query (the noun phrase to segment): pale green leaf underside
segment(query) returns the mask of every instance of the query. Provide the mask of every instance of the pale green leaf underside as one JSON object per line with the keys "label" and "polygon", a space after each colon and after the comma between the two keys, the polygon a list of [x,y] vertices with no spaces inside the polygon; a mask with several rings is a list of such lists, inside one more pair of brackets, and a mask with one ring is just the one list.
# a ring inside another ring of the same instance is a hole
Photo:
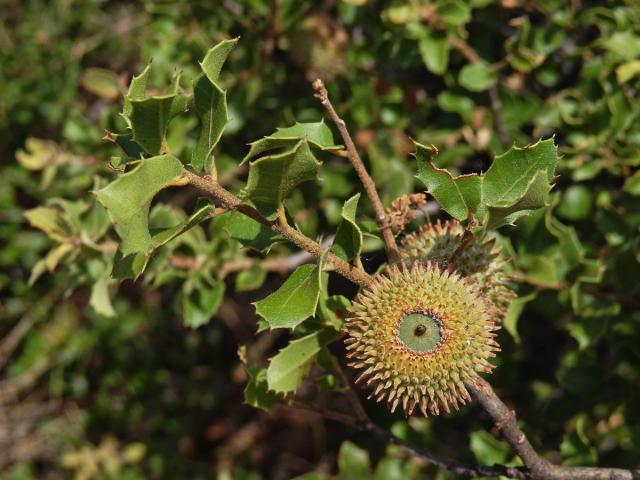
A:
{"label": "pale green leaf underside", "polygon": [[302,265],[296,269],[279,289],[264,299],[255,303],[256,312],[268,322],[271,328],[294,328],[305,320],[315,314],[321,288],[320,274],[321,268],[317,265]]}
{"label": "pale green leaf underside", "polygon": [[151,201],[158,192],[168,186],[182,174],[183,168],[181,162],[175,157],[168,155],[163,155],[142,160],[135,169],[118,177],[115,181],[96,192],[97,198],[108,211],[116,230],[122,241],[120,247],[124,256],[134,253],[147,253],[154,247],[154,241],[148,227],[148,217]]}

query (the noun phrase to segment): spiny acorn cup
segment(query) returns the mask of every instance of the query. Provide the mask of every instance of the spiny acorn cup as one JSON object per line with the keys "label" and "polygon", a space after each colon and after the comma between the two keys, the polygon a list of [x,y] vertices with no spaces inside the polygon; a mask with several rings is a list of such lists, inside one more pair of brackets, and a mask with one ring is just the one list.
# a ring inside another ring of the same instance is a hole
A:
{"label": "spiny acorn cup", "polygon": [[423,414],[438,415],[441,408],[449,414],[451,405],[456,409],[471,398],[463,383],[473,382],[479,377],[478,372],[490,372],[495,367],[488,361],[499,350],[494,331],[498,329],[494,321],[493,306],[478,290],[471,279],[444,270],[437,264],[415,262],[411,268],[390,266],[385,274],[377,274],[372,286],[360,292],[350,308],[350,315],[345,323],[347,356],[353,361],[348,365],[363,370],[355,383],[365,382],[372,390],[371,396],[380,401],[386,398],[392,413],[400,403],[406,415],[411,415],[417,407]]}
{"label": "spiny acorn cup", "polygon": [[[508,284],[509,276],[505,273],[504,268],[508,261],[501,253],[500,248],[495,245],[495,239],[485,240],[475,237],[462,251],[455,264],[454,270],[464,277],[471,277],[478,286],[481,293],[490,299],[495,306],[494,313],[496,320],[500,321],[504,318],[509,304],[515,296]],[[434,262],[444,269],[449,268],[449,262],[461,241],[465,229],[460,222],[456,221],[442,223],[438,220],[435,224],[426,224],[418,231],[405,237],[401,245],[401,251],[404,259],[408,260],[410,264],[416,261],[423,262]]]}

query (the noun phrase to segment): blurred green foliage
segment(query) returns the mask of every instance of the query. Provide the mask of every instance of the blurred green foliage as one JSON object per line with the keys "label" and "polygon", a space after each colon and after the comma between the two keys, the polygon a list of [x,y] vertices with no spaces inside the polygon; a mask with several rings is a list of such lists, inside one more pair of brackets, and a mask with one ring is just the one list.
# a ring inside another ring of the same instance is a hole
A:
{"label": "blurred green foliage", "polygon": [[[180,72],[182,86],[191,84],[207,48],[225,38],[241,37],[217,83],[227,91],[229,124],[215,152],[220,181],[237,192],[248,174],[239,164],[254,140],[292,123],[318,121],[323,115],[308,82],[321,75],[349,127],[387,205],[399,195],[424,189],[415,176],[411,139],[438,147],[437,165],[462,173],[486,170],[495,154],[554,134],[561,156],[552,207],[519,220],[516,228],[503,229],[499,241],[508,254],[519,291],[500,336],[499,367],[490,379],[503,398],[514,404],[533,443],[554,462],[636,467],[640,453],[639,380],[640,296],[640,103],[640,10],[635,2],[444,0],[434,2],[353,0],[319,2],[290,0],[222,0],[205,7],[196,2],[4,1],[0,12],[0,245],[0,406],[11,414],[10,436],[0,437],[0,468],[3,478],[211,478],[287,478],[305,474],[307,478],[416,478],[430,467],[400,452],[299,410],[262,412],[241,404],[248,373],[251,388],[264,381],[264,370],[244,370],[236,350],[252,365],[266,366],[266,359],[287,344],[282,334],[256,333],[257,318],[250,303],[265,297],[284,281],[286,274],[271,259],[292,254],[289,246],[277,243],[268,254],[254,254],[234,242],[246,229],[223,215],[160,247],[137,283],[110,277],[117,239],[106,214],[89,191],[101,189],[121,166],[118,147],[101,139],[107,131],[125,132],[120,100],[131,78],[153,60],[148,83],[156,95]],[[404,420],[370,404],[370,414],[401,437],[447,456],[490,463],[515,461],[509,449],[484,432],[475,406],[449,417]],[[299,227],[310,237],[334,234],[343,217],[343,202],[361,190],[354,172],[336,159],[324,163],[319,184],[306,183],[288,198],[287,207]],[[169,203],[152,206],[151,228],[170,228],[198,208],[195,194],[169,191],[159,195]],[[195,116],[174,118],[166,139],[173,153],[189,159],[198,141]],[[365,266],[372,271],[382,260],[379,243],[366,234],[372,212],[363,200],[358,215]],[[332,278],[330,294],[351,296],[353,288]],[[273,401],[255,390],[254,406]],[[120,277],[130,276],[136,265],[123,265]],[[432,472],[435,478],[451,478],[444,472]],[[320,376],[330,391],[332,378]],[[261,239],[258,231],[245,244]]]}

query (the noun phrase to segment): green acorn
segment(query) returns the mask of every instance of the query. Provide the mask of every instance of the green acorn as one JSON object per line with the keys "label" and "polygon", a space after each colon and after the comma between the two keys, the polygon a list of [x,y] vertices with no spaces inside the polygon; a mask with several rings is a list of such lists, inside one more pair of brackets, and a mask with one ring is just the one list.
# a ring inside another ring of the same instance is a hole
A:
{"label": "green acorn", "polygon": [[[496,307],[494,311],[496,320],[503,320],[509,304],[515,296],[508,284],[508,275],[503,271],[508,260],[501,254],[500,248],[495,246],[495,239],[487,240],[475,238],[462,251],[453,269],[464,277],[471,277],[478,286],[481,293],[490,299]],[[435,224],[426,224],[417,232],[406,236],[403,241],[401,249],[403,258],[411,263],[416,261],[437,263],[442,269],[446,269],[463,236],[464,228],[458,221],[447,222],[443,224],[438,220]]]}
{"label": "green acorn", "polygon": [[347,355],[352,361],[349,365],[362,371],[355,383],[365,382],[372,390],[371,396],[379,401],[386,399],[392,412],[401,404],[406,415],[412,414],[417,407],[423,414],[438,415],[441,409],[448,413],[471,399],[464,383],[478,379],[478,372],[490,372],[494,366],[488,361],[499,350],[494,331],[498,329],[494,322],[491,302],[482,296],[471,280],[442,269],[436,264],[416,262],[411,268],[391,266],[386,274],[378,274],[373,285],[359,293],[350,309],[351,315],[345,322]]}

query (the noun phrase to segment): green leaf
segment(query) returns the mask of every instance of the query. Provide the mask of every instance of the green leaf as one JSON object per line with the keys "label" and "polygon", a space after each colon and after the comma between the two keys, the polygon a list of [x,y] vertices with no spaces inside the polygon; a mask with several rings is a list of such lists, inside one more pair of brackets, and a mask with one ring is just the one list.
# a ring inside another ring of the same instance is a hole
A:
{"label": "green leaf", "polygon": [[18,149],[14,155],[20,166],[28,170],[38,171],[43,169],[62,156],[56,143],[51,141],[30,137],[25,140],[25,148]]}
{"label": "green leaf", "polygon": [[552,137],[521,148],[513,147],[506,153],[496,156],[492,164],[484,175],[483,195],[486,203],[493,206],[508,205],[519,200],[528,188],[532,180],[540,170],[544,171],[548,184],[553,181],[557,160],[557,150]]}
{"label": "green leaf", "polygon": [[342,211],[342,219],[338,227],[331,250],[339,257],[346,261],[350,261],[359,257],[362,247],[363,238],[362,233],[355,220],[357,207],[360,196],[360,192],[345,202]]}
{"label": "green leaf", "polygon": [[109,70],[101,68],[91,67],[84,71],[80,80],[81,85],[88,91],[98,96],[111,100],[117,99],[120,94],[119,78],[117,74]]}
{"label": "green leaf", "polygon": [[267,156],[251,162],[246,190],[247,198],[252,201],[258,211],[268,218],[274,218],[278,207],[290,192],[298,185],[303,182],[316,179],[321,163],[315,157],[311,151],[308,142],[301,140],[293,149],[284,153]]}
{"label": "green leaf", "polygon": [[194,101],[195,109],[201,121],[201,129],[200,134],[192,155],[191,164],[198,173],[204,170],[208,171],[210,168],[211,157],[214,149],[221,137],[225,127],[228,122],[228,117],[226,99],[226,92],[210,81],[206,75],[202,75],[196,81],[194,87]]}
{"label": "green leaf", "polygon": [[234,48],[240,37],[235,37],[237,38],[223,40],[208,51],[200,65],[202,70],[212,83],[218,82],[217,81],[223,65],[232,49]]}
{"label": "green leaf", "polygon": [[129,124],[130,126],[130,118],[132,111],[132,106],[131,102],[134,100],[141,100],[145,98],[147,84],[151,63],[137,76],[134,76],[131,81],[128,92],[124,99],[123,111],[122,114]]}
{"label": "green leaf", "polygon": [[443,75],[446,71],[448,66],[449,60],[450,45],[447,37],[446,32],[438,33],[430,31],[425,31],[419,42],[418,47],[424,63],[431,72],[438,75]]}
{"label": "green leaf", "polygon": [[145,152],[141,146],[133,140],[133,133],[119,134],[108,132],[103,139],[112,142],[117,145],[128,158],[137,159],[142,158]]}
{"label": "green leaf", "polygon": [[506,331],[510,333],[516,343],[520,343],[520,336],[517,329],[518,320],[527,303],[535,299],[537,295],[536,291],[531,294],[513,299],[509,305],[507,312],[503,321],[503,324]]}
{"label": "green leaf", "polygon": [[429,193],[439,202],[443,209],[455,218],[462,221],[468,218],[469,212],[476,213],[480,205],[482,196],[481,185],[482,177],[476,174],[464,175],[454,177],[445,169],[438,169],[432,161],[433,156],[438,153],[434,146],[425,146],[415,142],[417,150],[415,154],[418,164],[418,173],[417,178],[426,185]]}
{"label": "green leaf", "polygon": [[461,69],[458,80],[461,86],[471,91],[477,92],[489,89],[496,81],[496,75],[491,69],[490,65],[481,60],[467,65]]}
{"label": "green leaf", "polygon": [[95,193],[100,202],[108,211],[116,230],[122,241],[120,248],[124,256],[134,253],[148,253],[154,246],[154,241],[148,227],[148,217],[151,201],[160,190],[169,186],[181,176],[183,169],[181,162],[173,156],[163,155],[142,160],[139,166],[130,172],[121,175],[113,182]]}
{"label": "green leaf", "polygon": [[249,269],[241,271],[236,275],[235,282],[235,288],[238,292],[255,290],[261,287],[265,281],[267,272],[262,268],[260,264],[256,263]]}
{"label": "green leaf", "polygon": [[555,211],[558,216],[568,220],[575,221],[585,220],[590,217],[592,210],[592,195],[590,189],[582,185],[572,185],[563,192],[561,199]]}
{"label": "green leaf", "polygon": [[273,244],[284,240],[284,237],[240,212],[234,212],[232,211],[219,216],[218,218],[221,223],[222,227],[232,239],[239,241],[244,246],[261,251],[268,250]]}
{"label": "green leaf", "polygon": [[226,99],[226,93],[217,83],[221,69],[228,55],[237,42],[237,38],[221,42],[209,50],[200,64],[203,74],[194,81],[194,106],[201,123],[200,135],[192,154],[191,164],[197,172],[210,170],[213,150],[219,141],[229,120]]}
{"label": "green leaf", "polygon": [[470,447],[476,458],[480,462],[486,464],[504,464],[509,460],[510,454],[510,449],[509,445],[502,441],[497,439],[487,432],[483,430],[481,430],[470,433]]}
{"label": "green leaf", "polygon": [[640,196],[640,170],[635,172],[632,176],[626,179],[623,187],[623,191],[635,196]]}
{"label": "green leaf", "polygon": [[116,313],[112,305],[108,289],[110,282],[109,278],[106,275],[99,278],[93,285],[91,290],[91,294],[89,302],[90,306],[99,314],[111,318],[115,317]]}
{"label": "green leaf", "polygon": [[256,408],[267,410],[275,403],[279,400],[278,396],[269,390],[267,379],[267,371],[265,368],[257,367],[244,367],[248,377],[247,385],[244,390],[244,395],[245,403]]}
{"label": "green leaf", "polygon": [[225,287],[224,282],[219,281],[212,285],[202,279],[198,278],[192,282],[187,282],[184,288],[185,290],[182,303],[184,320],[185,325],[192,328],[197,328],[207,324],[216,312],[221,304],[224,297]]}
{"label": "green leaf", "polygon": [[618,83],[622,84],[627,82],[640,73],[640,60],[632,60],[621,65],[616,68],[616,74]]}
{"label": "green leaf", "polygon": [[512,225],[518,218],[531,212],[531,211],[548,205],[548,199],[551,186],[547,179],[546,173],[542,170],[538,170],[536,174],[530,181],[526,189],[519,198],[507,201],[497,205],[487,205],[488,218],[485,223],[488,229],[494,229],[506,224]]}
{"label": "green leaf", "polygon": [[55,241],[62,242],[73,234],[72,233],[60,210],[55,208],[43,207],[38,207],[25,211],[24,215],[27,220],[32,226],[41,230],[50,238]]}
{"label": "green leaf", "polygon": [[341,480],[363,480],[371,478],[371,465],[368,452],[349,441],[344,441],[341,446],[338,455],[338,464]]}
{"label": "green leaf", "polygon": [[465,175],[455,177],[446,170],[437,168],[431,159],[438,151],[432,146],[426,146],[416,143],[416,157],[418,164],[418,178],[427,186],[427,190],[451,216],[459,220],[464,220],[472,213],[487,228],[497,228],[505,224],[512,224],[517,218],[534,210],[548,205],[548,196],[554,176],[557,159],[557,149],[552,138],[521,148],[513,147],[506,153],[495,157],[494,161],[486,173]]}
{"label": "green leaf", "polygon": [[324,151],[333,151],[342,149],[342,146],[335,145],[333,135],[329,127],[322,120],[319,122],[301,123],[297,122],[291,127],[279,128],[272,134],[250,144],[250,149],[246,156],[243,158],[243,162],[254,158],[265,152],[277,150],[282,151],[293,149],[301,140],[305,140],[314,147]]}
{"label": "green leaf", "polygon": [[164,150],[165,139],[168,125],[174,111],[174,102],[176,99],[176,94],[170,94],[168,95],[151,97],[138,100],[130,100],[131,108],[130,122],[133,135],[133,140],[137,143],[147,152],[152,155],[159,155]]}
{"label": "green leaf", "polygon": [[149,261],[157,249],[171,241],[213,215],[214,207],[208,200],[203,199],[199,199],[196,209],[192,215],[182,222],[175,226],[167,228],[160,228],[150,229],[151,239],[151,244],[149,249],[143,252],[133,253],[123,257],[121,249],[115,254],[112,276],[119,279],[131,278],[136,279],[143,273]]}
{"label": "green leaf", "polygon": [[457,0],[449,0],[438,4],[437,13],[438,18],[448,25],[455,26],[463,25],[471,20],[471,8],[469,4],[465,2]]}
{"label": "green leaf", "polygon": [[269,389],[278,393],[286,393],[295,391],[297,389],[308,372],[312,363],[323,346],[330,341],[333,336],[330,332],[324,331],[319,331],[291,342],[271,359],[267,371],[267,380]]}
{"label": "green leaf", "polygon": [[213,215],[215,206],[207,199],[199,199],[196,209],[186,221],[173,227],[162,229],[157,229],[152,231],[152,242],[154,250],[174,239]]}
{"label": "green leaf", "polygon": [[117,250],[114,256],[111,274],[112,278],[121,280],[126,279],[137,279],[144,271],[147,265],[149,258],[145,253],[135,253],[125,256],[124,256],[120,250]]}
{"label": "green leaf", "polygon": [[321,269],[319,265],[302,265],[296,269],[278,290],[262,300],[255,302],[256,312],[268,322],[271,328],[294,328],[308,318],[315,315],[320,293],[321,282],[320,277]]}

